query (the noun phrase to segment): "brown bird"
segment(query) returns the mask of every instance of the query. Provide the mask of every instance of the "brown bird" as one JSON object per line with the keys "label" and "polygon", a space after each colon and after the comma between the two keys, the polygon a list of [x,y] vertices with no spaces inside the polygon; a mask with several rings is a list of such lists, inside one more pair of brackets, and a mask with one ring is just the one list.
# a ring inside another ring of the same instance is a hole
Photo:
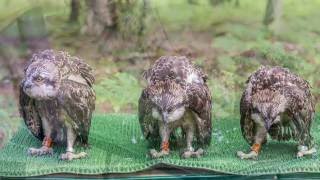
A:
{"label": "brown bird", "polygon": [[251,151],[247,154],[240,151],[236,154],[242,159],[252,159],[257,157],[262,145],[267,142],[267,133],[272,137],[270,138],[280,141],[286,141],[292,139],[298,141],[298,151],[297,156],[300,157],[317,152],[313,145],[313,139],[310,133],[311,124],[314,118],[315,107],[311,93],[309,83],[300,77],[292,73],[287,69],[279,67],[267,67],[263,66],[248,78],[246,87],[241,99],[240,108],[241,119],[240,120],[242,135],[251,146]]}
{"label": "brown bird", "polygon": [[[206,83],[207,76],[199,69],[194,66],[186,57],[166,56],[159,58],[152,67],[144,73],[144,77],[147,81],[148,85],[143,91],[139,100],[139,120],[143,134],[150,143],[154,145],[154,142],[161,141],[161,151],[159,152],[154,149],[149,150],[151,157],[156,158],[164,156],[169,154],[169,140],[180,126],[185,139],[187,148],[182,154],[182,158],[199,157],[203,154],[203,147],[210,144],[211,140],[211,95]],[[200,148],[196,151],[193,146],[194,141],[198,143]]]}
{"label": "brown bird", "polygon": [[52,50],[47,50],[34,54],[31,59],[25,70],[25,75],[20,86],[20,112],[28,128],[32,134],[42,141],[42,147],[38,148],[28,148],[28,154],[34,156],[53,154],[52,145],[55,144],[67,145],[66,153],[61,155],[61,159],[66,160],[70,160],[85,157],[87,153],[83,152],[76,155],[73,148],[76,141],[85,146],[88,146],[88,138],[92,115],[95,108],[95,93],[92,87],[94,80],[91,68],[79,58],[70,56],[67,52],[55,52]]}

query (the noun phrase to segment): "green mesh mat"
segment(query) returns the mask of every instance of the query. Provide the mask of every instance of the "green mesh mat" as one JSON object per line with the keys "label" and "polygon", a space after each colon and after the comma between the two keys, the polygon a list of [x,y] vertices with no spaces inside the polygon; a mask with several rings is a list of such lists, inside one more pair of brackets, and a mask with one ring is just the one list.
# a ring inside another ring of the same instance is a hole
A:
{"label": "green mesh mat", "polygon": [[[64,148],[58,147],[54,147],[54,156],[34,157],[30,157],[26,155],[27,147],[38,147],[42,144],[29,133],[24,126],[20,129],[0,152],[0,176],[34,176],[57,173],[93,174],[120,173],[134,172],[146,169],[158,164],[171,165],[182,167],[201,168],[225,173],[243,175],[257,175],[278,174],[302,172],[307,172],[320,173],[320,159],[316,155],[299,159],[295,158],[296,150],[296,143],[292,142],[282,142],[270,141],[264,146],[261,154],[258,160],[241,160],[236,157],[236,151],[241,150],[247,150],[249,147],[242,137],[240,131],[238,119],[233,119],[215,120],[213,133],[212,144],[208,149],[205,157],[198,159],[180,159],[178,150],[174,151],[167,157],[160,159],[152,160],[147,156],[148,151],[147,144],[141,135],[140,129],[136,115],[96,115],[93,120],[90,138],[91,147],[87,150],[78,147],[77,151],[85,150],[89,154],[88,158],[67,162],[59,160],[59,155],[64,152]],[[316,143],[320,138],[320,124],[316,122],[313,126],[313,132]]]}

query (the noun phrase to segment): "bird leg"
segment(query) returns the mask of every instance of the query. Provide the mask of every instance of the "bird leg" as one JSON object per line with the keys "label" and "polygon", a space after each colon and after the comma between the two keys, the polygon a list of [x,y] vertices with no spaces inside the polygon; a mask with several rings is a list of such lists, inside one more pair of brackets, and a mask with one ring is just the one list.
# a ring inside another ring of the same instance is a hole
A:
{"label": "bird leg", "polygon": [[[310,132],[310,127],[309,129],[305,129],[308,127],[301,126],[304,127],[300,136],[300,139],[298,148],[297,157],[299,158],[304,156],[305,155],[312,155],[316,153],[317,151],[315,147],[314,147],[312,142],[312,138],[310,134],[306,132]],[[300,122],[302,122],[301,120]]]}
{"label": "bird leg", "polygon": [[196,151],[193,150],[195,149],[184,151],[183,154],[180,156],[183,158],[187,158],[185,159],[190,158],[192,157],[193,158],[198,158],[202,157],[203,153],[204,155],[204,150],[201,148],[200,148]]}
{"label": "bird leg", "polygon": [[168,155],[169,155],[169,143],[167,140],[166,142],[162,142],[161,149],[161,150],[162,151],[158,152],[154,149],[152,149],[150,150],[150,154],[152,158],[157,158],[162,157]]}
{"label": "bird leg", "polygon": [[87,153],[83,152],[77,153],[77,154],[73,152],[75,151],[66,151],[66,153],[61,154],[60,157],[61,160],[67,160],[69,161],[75,159],[79,159],[83,158],[87,156]]}
{"label": "bird leg", "polygon": [[53,143],[51,138],[47,136],[45,137],[44,138],[42,143],[42,147],[40,148],[29,148],[27,154],[33,156],[50,155],[54,154],[53,153],[52,145]]}
{"label": "bird leg", "polygon": [[166,124],[162,124],[164,125],[160,125],[160,133],[162,140],[161,147],[161,151],[159,152],[154,149],[152,149],[150,150],[150,154],[152,158],[158,158],[163,157],[169,155],[170,150],[169,147],[169,141],[170,131]]}
{"label": "bird leg", "polygon": [[239,151],[237,152],[237,156],[241,159],[253,159],[257,158],[261,148],[261,144],[253,144],[251,147],[251,151],[249,153],[245,153],[241,151]]}
{"label": "bird leg", "polygon": [[192,142],[194,137],[194,128],[192,127],[188,127],[187,129],[186,136],[187,146],[187,150],[182,153],[181,157],[184,158],[189,158],[193,157],[194,158],[198,158],[202,156],[204,152],[203,149],[199,148],[196,152],[192,146]]}
{"label": "bird leg", "polygon": [[303,145],[299,145],[298,147],[298,151],[297,156],[299,158],[304,156],[305,155],[312,155],[316,153],[318,151],[314,148],[316,147],[313,147],[309,149],[308,148],[308,147]]}
{"label": "bird leg", "polygon": [[67,146],[66,153],[61,154],[60,157],[61,160],[67,160],[69,161],[75,159],[79,159],[83,158],[87,156],[87,153],[83,152],[77,153],[79,154],[74,153],[74,151],[73,146],[76,139],[76,137],[74,131],[70,125],[68,128],[67,126]]}
{"label": "bird leg", "polygon": [[241,159],[255,159],[257,158],[259,153],[261,149],[261,145],[264,140],[265,140],[267,135],[267,131],[265,127],[260,125],[260,127],[258,124],[258,129],[255,136],[255,142],[251,147],[251,151],[249,153],[245,153],[241,151],[239,151],[237,152],[237,156]]}

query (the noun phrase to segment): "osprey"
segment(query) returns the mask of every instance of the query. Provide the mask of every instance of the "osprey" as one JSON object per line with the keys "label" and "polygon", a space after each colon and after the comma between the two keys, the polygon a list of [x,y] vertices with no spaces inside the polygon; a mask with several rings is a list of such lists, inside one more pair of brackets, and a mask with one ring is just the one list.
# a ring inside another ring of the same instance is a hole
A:
{"label": "osprey", "polygon": [[316,151],[313,145],[312,137],[310,133],[311,125],[314,118],[315,107],[311,93],[309,83],[300,77],[292,73],[287,69],[279,67],[265,67],[263,66],[248,78],[246,87],[241,99],[240,108],[241,119],[240,120],[242,135],[251,146],[251,151],[247,154],[240,151],[236,154],[242,159],[249,159],[256,158],[261,149],[262,144],[267,143],[267,135],[269,134],[271,138],[280,141],[286,141],[292,139],[298,141],[298,151],[297,156],[300,157],[305,155],[314,153]]}
{"label": "osprey", "polygon": [[[160,153],[154,149],[149,150],[152,158],[156,158],[168,155],[170,150],[169,145],[169,141],[174,135],[177,129],[181,128],[186,144],[186,150],[182,153],[182,158],[199,157],[204,153],[202,147],[209,145],[211,141],[211,134],[212,130],[211,123],[211,95],[206,83],[207,77],[202,71],[194,66],[186,57],[166,56],[159,58],[152,67],[144,73],[144,77],[147,81],[147,86],[142,92],[139,102],[139,120],[144,137],[152,144],[160,141]],[[196,152],[193,146],[193,142],[197,142],[199,148]]]}
{"label": "osprey", "polygon": [[24,77],[20,86],[20,113],[26,125],[33,135],[42,141],[42,147],[38,148],[28,148],[28,154],[34,156],[53,154],[52,145],[55,144],[66,145],[66,152],[59,157],[64,160],[70,160],[85,157],[87,153],[83,152],[76,155],[73,148],[76,141],[85,146],[88,145],[88,138],[92,115],[95,108],[95,93],[92,87],[94,80],[91,68],[79,58],[70,56],[67,52],[55,52],[52,50],[47,50],[34,54],[31,59],[25,70]]}

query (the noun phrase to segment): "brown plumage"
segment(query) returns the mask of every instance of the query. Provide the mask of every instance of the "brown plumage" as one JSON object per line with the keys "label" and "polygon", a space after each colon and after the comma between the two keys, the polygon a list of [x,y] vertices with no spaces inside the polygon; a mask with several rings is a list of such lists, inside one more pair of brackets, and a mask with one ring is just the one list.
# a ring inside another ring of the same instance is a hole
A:
{"label": "brown plumage", "polygon": [[139,100],[139,120],[143,134],[152,143],[161,140],[161,153],[151,149],[151,156],[155,158],[169,154],[169,141],[170,137],[180,126],[182,130],[187,143],[187,150],[181,155],[185,158],[199,156],[204,152],[201,148],[195,151],[191,144],[195,140],[202,147],[211,143],[211,97],[210,92],[206,84],[206,75],[199,69],[194,66],[186,57],[166,56],[159,58],[151,68],[144,73],[144,77],[147,81],[148,85],[143,91]]}
{"label": "brown plumage", "polygon": [[268,133],[272,139],[282,141],[293,139],[298,141],[299,147],[298,157],[299,156],[312,153],[316,150],[313,147],[312,137],[310,133],[311,124],[314,118],[314,104],[310,89],[309,83],[298,76],[292,73],[287,69],[279,67],[267,67],[263,66],[249,77],[247,83],[246,87],[241,99],[240,106],[240,111],[241,117],[240,121],[242,133],[243,136],[250,145],[252,145],[251,150],[252,150],[248,155],[238,151],[238,155],[242,158],[253,158],[257,157],[261,144],[266,143]]}
{"label": "brown plumage", "polygon": [[91,67],[78,58],[71,56],[65,52],[56,52],[52,50],[46,50],[41,52],[34,54],[31,59],[25,70],[25,75],[20,86],[20,113],[31,133],[43,142],[43,146],[39,149],[31,148],[27,151],[31,155],[43,155],[52,153],[52,144],[59,144],[67,146],[67,153],[61,155],[61,158],[68,160],[85,156],[85,153],[73,154],[73,148],[75,141],[86,146],[88,143],[88,138],[92,115],[95,108],[95,93],[92,87],[94,80]]}

